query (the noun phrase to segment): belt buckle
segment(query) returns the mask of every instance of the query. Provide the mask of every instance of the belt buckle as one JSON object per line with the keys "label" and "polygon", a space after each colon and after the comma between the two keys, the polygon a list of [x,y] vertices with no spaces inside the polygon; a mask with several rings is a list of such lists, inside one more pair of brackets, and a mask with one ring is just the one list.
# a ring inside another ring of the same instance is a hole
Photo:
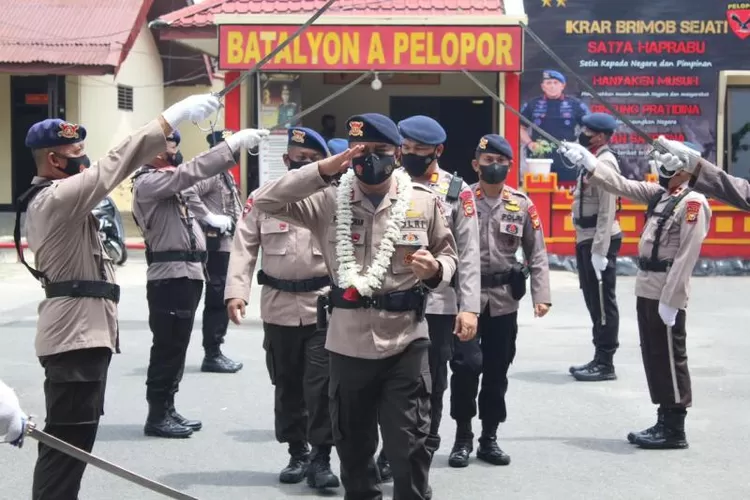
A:
{"label": "belt buckle", "polygon": [[365,309],[370,309],[375,303],[376,302],[374,298],[366,296],[362,296],[360,300],[361,300],[362,306]]}

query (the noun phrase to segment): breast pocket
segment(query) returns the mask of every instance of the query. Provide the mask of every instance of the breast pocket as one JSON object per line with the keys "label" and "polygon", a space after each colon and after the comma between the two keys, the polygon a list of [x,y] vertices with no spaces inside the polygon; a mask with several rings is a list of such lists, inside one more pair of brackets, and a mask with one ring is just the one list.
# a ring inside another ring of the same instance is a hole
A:
{"label": "breast pocket", "polygon": [[289,224],[285,222],[272,219],[268,219],[261,223],[261,244],[263,252],[267,255],[286,255],[287,251],[289,228]]}
{"label": "breast pocket", "polygon": [[420,249],[426,249],[428,246],[428,237],[426,231],[414,231],[402,230],[399,239],[395,245],[395,251],[392,260],[392,272],[395,274],[403,274],[411,271],[410,265],[413,254]]}
{"label": "breast pocket", "polygon": [[[364,254],[366,239],[367,241],[365,228],[355,226],[351,228],[351,238],[354,249],[355,258],[358,263],[362,264],[364,260]],[[336,246],[337,237],[336,232],[336,227],[332,226],[327,230],[329,245],[335,249],[337,256],[338,254],[338,250]],[[315,254],[316,250],[313,245],[313,251]]]}
{"label": "breast pocket", "polygon": [[498,228],[498,235],[500,242],[500,244],[503,248],[514,252],[519,248],[524,230],[523,222],[517,222],[514,221],[510,222],[501,222]]}

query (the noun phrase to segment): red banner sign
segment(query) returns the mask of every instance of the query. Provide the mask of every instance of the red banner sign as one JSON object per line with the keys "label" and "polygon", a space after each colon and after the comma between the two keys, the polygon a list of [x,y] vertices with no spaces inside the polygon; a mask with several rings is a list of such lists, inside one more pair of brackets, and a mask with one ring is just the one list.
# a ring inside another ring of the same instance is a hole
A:
{"label": "red banner sign", "polygon": [[[523,36],[520,26],[384,26],[311,26],[264,66],[262,70],[291,71],[336,71],[359,70],[402,71],[457,71],[461,69],[492,72],[522,71],[522,50]],[[298,26],[271,26],[221,25],[219,41],[220,70],[243,70],[251,68],[295,31]]]}

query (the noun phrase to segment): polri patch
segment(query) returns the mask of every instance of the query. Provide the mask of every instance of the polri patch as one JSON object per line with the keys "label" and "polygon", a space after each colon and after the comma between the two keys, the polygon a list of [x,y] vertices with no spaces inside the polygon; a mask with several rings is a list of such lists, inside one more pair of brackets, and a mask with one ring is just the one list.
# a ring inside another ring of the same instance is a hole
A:
{"label": "polri patch", "polygon": [[247,216],[252,210],[254,201],[252,197],[249,197],[247,200],[245,205],[243,209],[243,218]]}
{"label": "polri patch", "polygon": [[531,205],[528,209],[528,213],[531,219],[532,225],[532,227],[536,230],[537,230],[541,227],[541,223],[539,217],[538,212],[535,205]]}
{"label": "polri patch", "polygon": [[460,193],[459,197],[462,202],[463,212],[465,217],[473,217],[476,212],[473,195],[471,191],[466,190]]}
{"label": "polri patch", "polygon": [[686,206],[686,222],[690,224],[696,223],[701,209],[701,203],[698,201],[687,201]]}

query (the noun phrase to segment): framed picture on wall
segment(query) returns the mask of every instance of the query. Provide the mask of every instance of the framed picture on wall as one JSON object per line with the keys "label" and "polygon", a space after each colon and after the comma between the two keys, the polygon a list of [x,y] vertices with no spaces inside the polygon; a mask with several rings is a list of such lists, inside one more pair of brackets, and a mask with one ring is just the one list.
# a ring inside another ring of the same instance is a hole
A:
{"label": "framed picture on wall", "polygon": [[[414,74],[402,73],[378,73],[378,77],[385,85],[440,85],[441,77],[440,73],[418,73]],[[345,85],[353,81],[361,75],[357,73],[324,73],[324,84],[333,85]],[[361,85],[370,85],[374,77],[373,75],[359,83]]]}

